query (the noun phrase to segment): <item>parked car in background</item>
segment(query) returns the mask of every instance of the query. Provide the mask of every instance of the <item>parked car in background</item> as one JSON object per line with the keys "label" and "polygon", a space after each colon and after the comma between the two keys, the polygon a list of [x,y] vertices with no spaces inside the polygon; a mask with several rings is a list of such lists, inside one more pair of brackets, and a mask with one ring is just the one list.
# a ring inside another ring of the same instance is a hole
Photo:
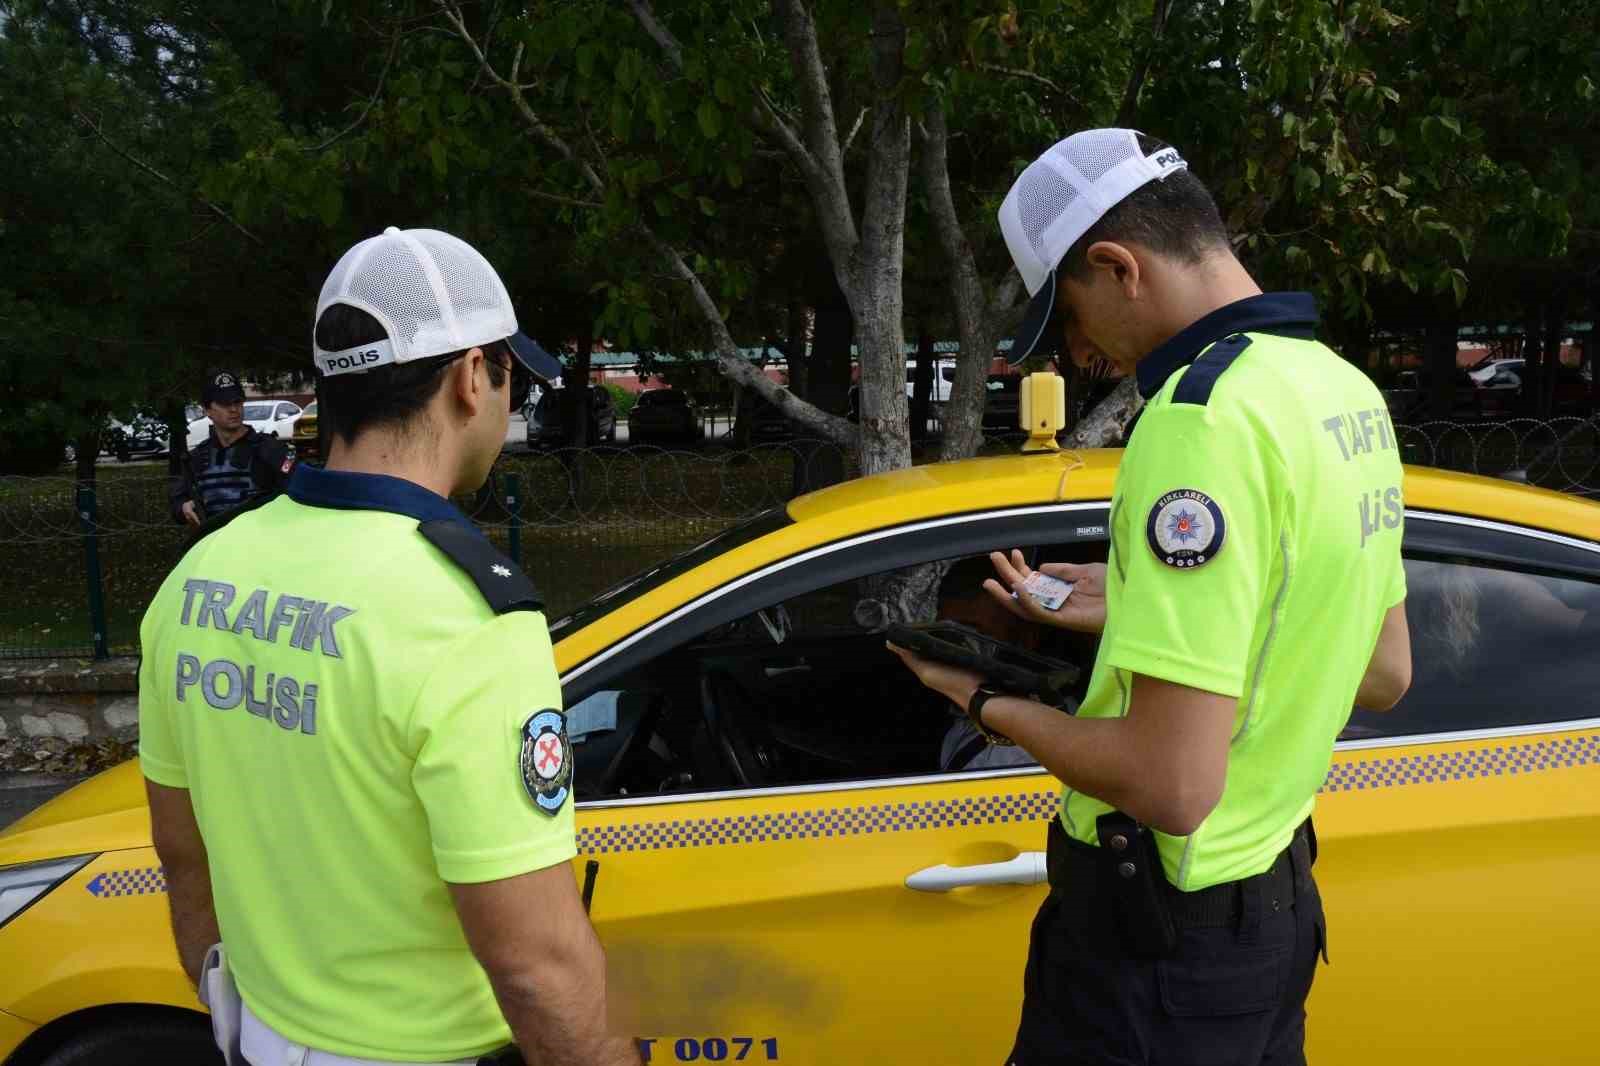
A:
{"label": "parked car in background", "polygon": [[302,410],[299,418],[295,421],[291,441],[295,450],[296,457],[302,459],[319,457],[318,441],[319,437],[317,411],[318,405],[317,401],[313,401]]}
{"label": "parked car in background", "polygon": [[795,434],[794,426],[775,406],[751,390],[745,390],[741,403],[747,405],[742,416],[749,424],[749,440],[754,443],[792,440]]}
{"label": "parked car in background", "polygon": [[[244,403],[243,414],[244,423],[264,435],[285,440],[292,439],[295,421],[301,416],[303,410],[295,402],[284,400],[249,400]],[[193,448],[205,440],[211,429],[210,419],[202,414],[200,418],[190,421],[187,435],[187,447]]]}
{"label": "parked car in background", "polygon": [[[949,361],[936,361],[933,366],[934,372],[930,390],[930,402],[937,404],[948,402],[956,371],[955,364]],[[916,362],[912,361],[907,363],[906,374],[906,395],[908,399],[914,399],[916,372]]]}
{"label": "parked car in background", "polygon": [[[1403,423],[1425,421],[1433,416],[1431,409],[1431,376],[1427,370],[1404,370],[1397,375],[1394,387],[1381,390],[1393,421]],[[1483,394],[1477,384],[1466,370],[1454,370],[1453,375],[1453,390],[1450,410],[1447,417],[1454,420],[1470,421],[1483,417],[1485,412]]]}
{"label": "parked car in background", "polygon": [[1020,390],[1022,379],[1021,375],[1004,375],[990,374],[986,380],[986,393],[981,425],[984,431],[994,433],[1020,432]]}
{"label": "parked car in background", "polygon": [[651,388],[640,393],[628,417],[628,438],[631,443],[697,443],[702,439],[703,431],[699,408],[685,392],[670,388]]}
{"label": "parked car in background", "polygon": [[[530,447],[542,446],[547,447],[564,445],[571,441],[572,436],[568,431],[562,406],[566,401],[566,389],[558,388],[545,391],[535,406],[534,419],[528,421],[527,442]],[[589,421],[586,439],[589,443],[615,440],[617,419],[615,405],[609,391],[601,386],[589,385],[588,390],[587,416]]]}
{"label": "parked car in background", "polygon": [[[1057,816],[1060,784],[1035,765],[972,772],[938,757],[952,717],[890,654],[860,606],[902,568],[1021,547],[1039,562],[1106,562],[1117,451],[1086,450],[1068,479],[1059,457],[1012,455],[881,474],[796,498],[608,590],[549,625],[565,707],[593,698],[612,709],[606,724],[573,739],[577,875],[600,864],[591,917],[653,1062],[974,1063],[1003,1061],[1016,1031],[1029,922],[1046,897],[1045,827]],[[1600,850],[1600,658],[1592,654],[1600,601],[1600,504],[1490,479],[1407,467],[1403,540],[1414,667],[1410,691],[1389,713],[1355,712],[1336,744],[1317,800],[1318,878],[1333,925],[1333,969],[1320,973],[1311,995],[1307,1055],[1320,1066],[1432,1066],[1442,1051],[1458,1066],[1593,1063],[1600,1036],[1592,976],[1600,972],[1593,895]],[[88,780],[0,833],[0,1061],[9,1065],[216,1062],[209,1025],[177,958],[139,767],[131,761]],[[1074,640],[1049,647],[1088,675],[1093,643]]]}
{"label": "parked car in background", "polygon": [[168,448],[168,428],[162,420],[152,412],[138,411],[126,423],[114,417],[108,419],[101,438],[101,454],[114,455],[120,462],[128,462],[136,458],[149,458],[166,455]]}

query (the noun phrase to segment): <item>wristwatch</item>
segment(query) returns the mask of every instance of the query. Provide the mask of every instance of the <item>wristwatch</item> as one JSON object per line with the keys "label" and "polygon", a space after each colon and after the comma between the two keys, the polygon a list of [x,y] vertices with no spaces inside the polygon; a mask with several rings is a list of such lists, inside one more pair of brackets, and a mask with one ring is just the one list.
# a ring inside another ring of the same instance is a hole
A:
{"label": "wristwatch", "polygon": [[967,703],[966,712],[969,719],[990,745],[1014,746],[1015,742],[1009,738],[987,727],[982,719],[982,711],[987,701],[1001,693],[980,683]]}

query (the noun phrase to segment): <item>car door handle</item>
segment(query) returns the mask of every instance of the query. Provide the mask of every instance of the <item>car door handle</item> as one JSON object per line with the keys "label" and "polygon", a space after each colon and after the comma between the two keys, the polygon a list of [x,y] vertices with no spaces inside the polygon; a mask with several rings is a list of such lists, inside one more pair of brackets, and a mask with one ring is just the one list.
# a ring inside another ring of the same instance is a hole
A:
{"label": "car door handle", "polygon": [[1046,854],[1041,851],[1022,852],[1014,858],[1004,862],[954,867],[944,864],[928,867],[910,874],[906,879],[906,886],[914,890],[928,892],[946,892],[958,887],[1006,884],[1030,885],[1044,883],[1047,879]]}

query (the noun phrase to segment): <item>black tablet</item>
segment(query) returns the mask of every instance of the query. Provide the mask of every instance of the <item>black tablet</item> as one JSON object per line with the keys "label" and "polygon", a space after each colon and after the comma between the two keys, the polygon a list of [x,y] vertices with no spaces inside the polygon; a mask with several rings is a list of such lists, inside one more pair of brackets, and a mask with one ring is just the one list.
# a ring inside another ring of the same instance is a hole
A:
{"label": "black tablet", "polygon": [[1001,642],[965,625],[952,622],[935,622],[915,625],[894,624],[888,627],[886,634],[888,641],[928,659],[966,669],[979,674],[998,690],[1011,694],[1029,697],[1057,707],[1066,701],[1068,692],[1080,677],[1080,669],[1075,665]]}

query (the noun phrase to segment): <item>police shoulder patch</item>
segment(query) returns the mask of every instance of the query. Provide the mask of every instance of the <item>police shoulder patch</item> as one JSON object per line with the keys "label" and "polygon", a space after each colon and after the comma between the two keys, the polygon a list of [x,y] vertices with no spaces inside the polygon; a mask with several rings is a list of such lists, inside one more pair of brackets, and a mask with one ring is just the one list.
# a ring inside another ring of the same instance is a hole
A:
{"label": "police shoulder patch", "polygon": [[520,770],[523,783],[535,805],[541,812],[554,817],[571,794],[572,765],[565,715],[553,709],[544,709],[530,716],[521,729]]}
{"label": "police shoulder patch", "polygon": [[1192,569],[1205,564],[1215,557],[1225,545],[1226,521],[1220,506],[1208,495],[1195,489],[1177,489],[1161,495],[1152,508],[1147,521],[1147,541],[1156,558],[1165,565],[1182,570]]}

